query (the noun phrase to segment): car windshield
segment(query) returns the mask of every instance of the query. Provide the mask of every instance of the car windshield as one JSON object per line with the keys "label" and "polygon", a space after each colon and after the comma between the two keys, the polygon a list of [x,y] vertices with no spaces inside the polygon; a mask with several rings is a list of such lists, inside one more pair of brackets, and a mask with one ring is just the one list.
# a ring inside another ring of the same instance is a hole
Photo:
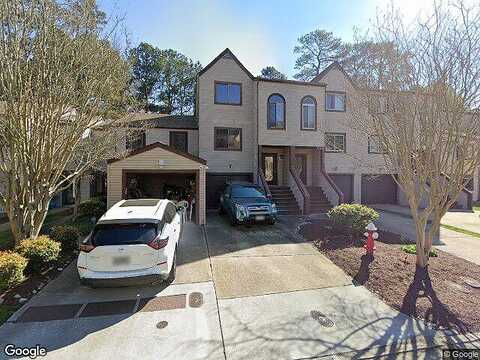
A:
{"label": "car windshield", "polygon": [[147,244],[155,238],[157,234],[157,225],[149,223],[130,223],[128,224],[113,224],[97,225],[94,230],[91,241],[93,246],[117,245],[140,244]]}
{"label": "car windshield", "polygon": [[231,194],[232,197],[239,198],[251,198],[264,197],[264,194],[257,188],[253,186],[234,186],[236,187],[232,187]]}

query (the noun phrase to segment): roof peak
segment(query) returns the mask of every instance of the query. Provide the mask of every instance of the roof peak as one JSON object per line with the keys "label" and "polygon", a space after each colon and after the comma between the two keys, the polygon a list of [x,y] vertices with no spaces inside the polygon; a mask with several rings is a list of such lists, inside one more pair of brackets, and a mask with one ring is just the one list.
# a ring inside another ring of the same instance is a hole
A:
{"label": "roof peak", "polygon": [[350,83],[355,87],[356,87],[356,85],[353,81],[350,76],[344,69],[342,65],[336,60],[334,60],[323,70],[310,81],[313,82],[320,82],[327,73],[334,68],[336,68],[341,71]]}
{"label": "roof peak", "polygon": [[204,73],[211,67],[219,60],[222,58],[224,58],[226,54],[229,54],[231,57],[237,64],[252,80],[255,78],[251,72],[242,64],[231,50],[227,47],[208,64],[198,73],[198,76],[200,76]]}

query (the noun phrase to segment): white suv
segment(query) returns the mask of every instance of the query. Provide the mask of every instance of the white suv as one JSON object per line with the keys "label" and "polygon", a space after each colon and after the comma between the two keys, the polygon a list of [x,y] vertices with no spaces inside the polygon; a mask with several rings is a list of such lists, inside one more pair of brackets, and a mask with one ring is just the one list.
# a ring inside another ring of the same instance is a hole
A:
{"label": "white suv", "polygon": [[172,281],[175,275],[177,246],[182,232],[182,219],[175,206],[171,201],[154,199],[136,199],[134,200],[122,200],[110,208],[99,220],[91,234],[81,244],[77,264],[78,272],[81,283],[93,286],[131,285],[142,283],[150,283],[160,280],[167,280]]}

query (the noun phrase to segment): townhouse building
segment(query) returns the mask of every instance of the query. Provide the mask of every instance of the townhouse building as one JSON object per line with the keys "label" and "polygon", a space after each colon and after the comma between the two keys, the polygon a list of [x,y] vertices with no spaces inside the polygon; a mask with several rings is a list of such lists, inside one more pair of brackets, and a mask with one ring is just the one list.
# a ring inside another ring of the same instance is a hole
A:
{"label": "townhouse building", "polygon": [[[126,157],[108,161],[106,194],[109,207],[122,198],[131,197],[132,186],[142,190],[136,196],[151,197],[165,197],[169,191],[189,191],[196,201],[196,221],[204,224],[207,210],[217,208],[220,194],[226,182],[238,180],[257,183],[274,199],[281,214],[306,214],[323,212],[340,203],[349,202],[368,204],[392,204],[407,205],[405,197],[392,178],[392,170],[386,168],[381,149],[375,141],[375,137],[356,132],[349,123],[348,97],[355,91],[354,85],[338,63],[331,64],[311,82],[263,79],[253,76],[229,49],[225,49],[198,74],[195,114],[190,116],[151,114],[139,114],[137,120],[147,121],[150,127],[119,145],[130,151]],[[473,200],[478,200],[478,170],[470,184],[457,201],[457,207],[470,208]]]}

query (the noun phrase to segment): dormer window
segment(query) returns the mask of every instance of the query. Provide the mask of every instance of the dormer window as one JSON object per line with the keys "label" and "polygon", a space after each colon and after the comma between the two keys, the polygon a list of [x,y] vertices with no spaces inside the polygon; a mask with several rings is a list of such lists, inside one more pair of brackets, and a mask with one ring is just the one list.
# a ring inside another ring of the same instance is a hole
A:
{"label": "dormer window", "polygon": [[326,102],[325,107],[326,111],[333,111],[344,112],[345,110],[345,93],[341,92],[326,92]]}
{"label": "dormer window", "polygon": [[215,81],[215,104],[232,105],[241,105],[242,101],[242,88],[240,83],[225,82],[221,82]]}

